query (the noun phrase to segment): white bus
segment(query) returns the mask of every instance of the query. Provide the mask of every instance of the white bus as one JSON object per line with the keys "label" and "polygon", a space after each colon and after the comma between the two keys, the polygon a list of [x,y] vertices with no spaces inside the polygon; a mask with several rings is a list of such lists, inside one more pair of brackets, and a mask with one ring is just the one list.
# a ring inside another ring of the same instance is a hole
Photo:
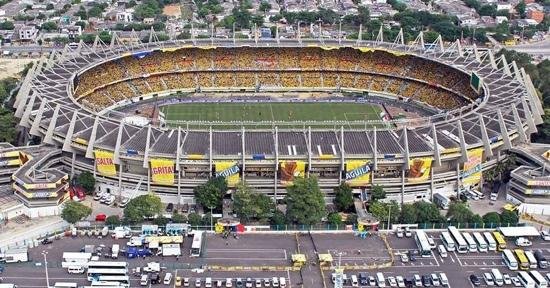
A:
{"label": "white bus", "polygon": [[538,268],[538,262],[535,257],[533,252],[531,251],[525,251],[525,254],[527,258],[529,263],[529,267],[532,269],[534,269]]}
{"label": "white bus", "polygon": [[488,245],[483,236],[479,232],[475,232],[474,231],[473,236],[477,243],[478,249],[481,252],[488,252]]}
{"label": "white bus", "polygon": [[196,231],[194,235],[190,255],[192,257],[200,257],[203,243],[203,236],[204,232],[202,231]]}
{"label": "white bus", "polygon": [[57,282],[54,284],[54,288],[66,288],[64,287],[73,288],[77,288],[78,286],[78,284],[77,283],[61,282]]}
{"label": "white bus", "polygon": [[0,288],[16,288],[18,287],[14,284],[9,284],[5,283],[7,284],[0,284]]}
{"label": "white bus", "polygon": [[477,244],[473,238],[470,233],[466,232],[463,232],[462,235],[466,241],[468,245],[469,251],[470,252],[477,252]]}
{"label": "white bus", "polygon": [[447,231],[443,231],[441,234],[441,239],[447,251],[452,252],[450,251],[455,251],[456,247],[455,246],[455,242],[452,237]]}
{"label": "white bus", "polygon": [[536,288],[535,283],[531,276],[525,271],[519,271],[518,276],[519,279],[524,288]]}
{"label": "white bus", "polygon": [[495,240],[490,232],[484,232],[483,234],[486,241],[488,245],[488,250],[491,251],[496,251],[497,249],[497,245]]}
{"label": "white bus", "polygon": [[92,253],[88,253],[70,252],[64,252],[62,257],[63,257],[64,262],[71,262],[84,263],[89,262],[92,256]]}
{"label": "white bus", "polygon": [[98,281],[101,282],[115,282],[119,284],[119,286],[124,287],[130,287],[130,277],[125,275],[126,276],[114,275],[102,275],[104,276],[99,276]]}
{"label": "white bus", "polygon": [[126,276],[127,274],[127,269],[119,269],[99,268],[95,268],[91,269],[89,268],[87,273],[87,277],[88,281],[97,281],[103,276]]}
{"label": "white bus", "polygon": [[419,253],[422,257],[431,257],[432,253],[430,243],[429,245],[428,237],[425,231],[421,230],[417,230],[415,234],[415,240],[418,247]]}
{"label": "white bus", "polygon": [[130,287],[128,286],[122,286],[119,282],[111,281],[92,281],[90,288],[91,287],[96,288],[103,287],[107,287],[111,288],[116,287]]}
{"label": "white bus", "polygon": [[104,261],[90,261],[88,265],[88,269],[102,268],[113,269],[126,269],[126,271],[128,267],[128,263],[126,262],[105,261]]}
{"label": "white bus", "polygon": [[507,267],[511,270],[518,270],[518,262],[513,253],[510,249],[506,249],[501,252],[503,252],[502,255],[503,260]]}
{"label": "white bus", "polygon": [[458,230],[457,228],[453,226],[449,226],[448,229],[449,232],[454,239],[456,245],[456,249],[458,253],[467,253],[469,249],[468,242],[467,244],[462,235]]}
{"label": "white bus", "polygon": [[535,287],[538,288],[547,288],[548,286],[548,282],[543,275],[539,272],[535,270],[531,270],[530,273],[535,283]]}
{"label": "white bus", "polygon": [[499,270],[495,268],[494,268],[490,270],[495,284],[498,286],[503,286],[504,284],[503,276]]}

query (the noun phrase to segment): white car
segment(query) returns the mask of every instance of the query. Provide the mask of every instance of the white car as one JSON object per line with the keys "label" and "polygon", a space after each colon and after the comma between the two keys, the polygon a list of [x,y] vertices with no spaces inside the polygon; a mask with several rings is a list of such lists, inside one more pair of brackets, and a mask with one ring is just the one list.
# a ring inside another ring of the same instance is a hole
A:
{"label": "white car", "polygon": [[503,276],[503,280],[505,285],[510,285],[512,284],[512,280],[509,274],[504,273]]}
{"label": "white car", "polygon": [[546,231],[541,231],[541,238],[545,241],[550,241],[550,232]]}
{"label": "white car", "polygon": [[405,227],[405,236],[408,237],[412,237],[412,233],[409,227]]}
{"label": "white car", "polygon": [[401,276],[396,276],[396,279],[398,287],[404,287],[406,286],[404,280],[405,279]]}
{"label": "white car", "polygon": [[523,286],[521,282],[518,277],[511,277],[512,282],[515,287],[521,287]]}
{"label": "white car", "polygon": [[397,287],[397,282],[395,278],[396,277],[390,276],[386,278],[388,279],[387,280],[391,288],[392,287]]}
{"label": "white car", "polygon": [[404,233],[403,228],[399,227],[398,227],[396,232],[396,236],[399,238],[400,238],[404,237]]}
{"label": "white car", "polygon": [[438,245],[438,249],[437,247],[439,253],[442,258],[446,258],[448,255],[447,251],[444,245]]}
{"label": "white car", "polygon": [[262,286],[262,281],[260,279],[256,279],[255,282],[255,287],[257,288],[261,288]]}
{"label": "white car", "polygon": [[432,249],[435,249],[436,247],[436,245],[434,239],[430,236],[428,236],[427,239],[429,244]]}
{"label": "white car", "polygon": [[528,240],[529,239],[522,237],[520,237],[516,239],[515,244],[518,246],[523,247],[527,247],[532,245],[532,242]]}
{"label": "white car", "polygon": [[402,253],[400,256],[402,264],[403,263],[405,263],[409,262],[409,258],[407,254],[406,253]]}

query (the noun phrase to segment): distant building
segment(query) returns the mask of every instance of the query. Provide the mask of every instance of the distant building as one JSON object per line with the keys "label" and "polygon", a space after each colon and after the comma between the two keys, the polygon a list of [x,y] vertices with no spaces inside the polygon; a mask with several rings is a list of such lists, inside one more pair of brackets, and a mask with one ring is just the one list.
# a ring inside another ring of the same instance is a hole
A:
{"label": "distant building", "polygon": [[35,40],[38,34],[38,28],[37,30],[35,26],[23,26],[18,29],[17,30],[18,39],[21,41],[30,41]]}
{"label": "distant building", "polygon": [[509,21],[507,17],[505,16],[496,16],[496,22],[497,24],[501,24],[501,23]]}
{"label": "distant building", "polygon": [[527,14],[527,18],[533,20],[537,22],[537,24],[542,22],[544,19],[545,13],[542,11],[534,10],[530,10],[525,14]]}
{"label": "distant building", "polygon": [[154,23],[155,22],[155,18],[151,17],[152,18],[144,18],[142,22],[145,24],[150,25]]}
{"label": "distant building", "polygon": [[512,9],[512,5],[510,3],[504,2],[499,2],[501,3],[497,3],[497,11],[500,10],[510,11]]}
{"label": "distant building", "polygon": [[125,11],[121,12],[116,13],[116,21],[119,22],[123,22],[127,23],[129,22],[133,22],[133,13]]}

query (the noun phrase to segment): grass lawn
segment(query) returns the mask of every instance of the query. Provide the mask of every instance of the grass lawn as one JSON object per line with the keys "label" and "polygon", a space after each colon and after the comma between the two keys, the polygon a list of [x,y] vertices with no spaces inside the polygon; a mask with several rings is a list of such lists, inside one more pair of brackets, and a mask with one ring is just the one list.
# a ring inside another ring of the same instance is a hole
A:
{"label": "grass lawn", "polygon": [[380,120],[381,107],[375,105],[358,103],[329,103],[324,102],[320,103],[184,103],[165,106],[162,109],[166,116],[166,120],[171,121],[218,121],[222,122],[239,121],[249,121],[253,122],[266,121],[283,121],[287,122],[298,121],[345,121]]}

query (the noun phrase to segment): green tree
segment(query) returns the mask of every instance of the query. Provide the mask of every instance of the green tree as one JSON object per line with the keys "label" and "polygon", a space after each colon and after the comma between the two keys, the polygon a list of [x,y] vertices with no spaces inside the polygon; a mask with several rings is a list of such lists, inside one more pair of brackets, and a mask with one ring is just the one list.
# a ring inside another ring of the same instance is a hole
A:
{"label": "green tree", "polygon": [[50,32],[48,31],[53,31],[58,29],[58,27],[56,23],[51,21],[47,22],[46,22],[41,25],[41,29]]}
{"label": "green tree", "polygon": [[51,10],[49,11],[54,10],[54,5],[52,3],[48,3],[46,6],[46,10]]}
{"label": "green tree", "polygon": [[519,220],[519,219],[516,213],[512,211],[507,210],[503,210],[500,215],[501,223],[503,225],[510,225],[512,226],[517,224]]}
{"label": "green tree", "polygon": [[475,227],[482,227],[483,225],[483,221],[482,217],[478,214],[473,214],[471,218],[467,221],[470,223],[470,227],[474,227],[472,226],[475,225]]}
{"label": "green tree", "polygon": [[496,15],[497,9],[496,5],[488,4],[481,6],[478,12],[481,16],[488,16],[495,17]]}
{"label": "green tree", "polygon": [[353,207],[354,203],[352,192],[352,189],[348,184],[344,183],[335,188],[335,192],[334,205],[335,205],[338,211],[348,211]]}
{"label": "green tree", "polygon": [[6,108],[0,107],[0,142],[8,142],[12,143],[15,141],[16,129],[15,130],[16,125],[16,121],[14,116],[12,112]]}
{"label": "green tree", "polygon": [[173,213],[173,214],[171,219],[173,223],[186,223],[188,221],[187,217],[183,214],[178,213],[177,210]]}
{"label": "green tree", "polygon": [[291,222],[301,224],[312,225],[320,222],[323,217],[326,216],[326,210],[324,198],[324,195],[321,191],[318,184],[317,178],[313,177],[309,178],[298,178],[294,180],[293,184],[287,187],[287,193],[285,200],[287,207],[286,216],[290,223]]}
{"label": "green tree", "polygon": [[61,213],[61,218],[69,223],[74,224],[79,221],[87,217],[92,213],[92,209],[89,207],[81,203],[72,201],[69,201],[65,203]]}
{"label": "green tree", "polygon": [[406,204],[402,205],[401,210],[400,222],[409,224],[416,223],[418,218],[416,207],[412,204]]}
{"label": "green tree", "polygon": [[331,213],[329,213],[327,217],[328,223],[332,225],[341,225],[342,223],[342,218],[340,214],[335,212]]}
{"label": "green tree", "polygon": [[84,20],[88,19],[88,15],[86,9],[82,6],[80,6],[79,10],[76,12],[75,12],[74,16],[79,17]]}
{"label": "green tree", "polygon": [[267,12],[267,11],[271,9],[272,7],[272,5],[267,1],[261,1],[260,5],[259,6],[259,10],[265,13],[264,14],[264,16]]}
{"label": "green tree", "polygon": [[469,220],[472,219],[473,215],[472,211],[469,208],[466,204],[462,203],[451,203],[448,210],[447,215],[448,218],[450,218],[452,223],[468,223]]}
{"label": "green tree", "polygon": [[162,212],[163,206],[160,197],[153,194],[148,194],[146,195],[141,195],[137,197],[130,200],[127,205],[124,209],[124,217],[129,221],[133,223],[137,223],[141,222],[146,218],[154,217]]}
{"label": "green tree", "polygon": [[0,22],[0,30],[12,30],[16,27],[14,27],[14,23],[10,21],[2,21],[4,22]]}
{"label": "green tree", "polygon": [[88,10],[88,17],[93,17],[97,18],[101,17],[101,15],[103,11],[100,7],[96,6],[94,6]]}
{"label": "green tree", "polygon": [[250,22],[252,18],[252,17],[251,13],[247,10],[240,7],[238,9],[237,7],[232,9],[232,16],[234,17],[235,21],[235,25],[236,27],[241,29],[245,28],[246,29],[250,28]]}
{"label": "green tree", "polygon": [[198,186],[193,189],[195,197],[198,203],[207,208],[213,207],[214,209],[221,207],[222,201],[223,196],[227,190],[227,184],[225,178],[221,177],[217,177],[208,180],[207,183]]}
{"label": "green tree", "polygon": [[382,202],[377,201],[369,205],[369,212],[380,221],[386,224],[389,216],[390,223],[397,223],[400,215],[399,207],[396,201],[392,201],[388,203]]}
{"label": "green tree", "polygon": [[77,176],[76,180],[76,184],[80,186],[85,190],[87,194],[92,195],[95,190],[95,185],[96,181],[92,173],[88,171],[84,171]]}
{"label": "green tree", "polygon": [[169,219],[161,215],[158,215],[153,221],[154,224],[160,226],[166,226],[167,223],[169,223]]}
{"label": "green tree", "polygon": [[270,198],[264,194],[258,193],[245,183],[240,183],[237,187],[235,193],[233,197],[233,208],[235,212],[244,223],[248,222],[253,218],[261,220],[267,220],[275,208],[274,204]]}
{"label": "green tree", "polygon": [[420,223],[439,223],[444,221],[443,217],[442,217],[436,204],[422,201],[419,201],[414,203],[414,205],[417,211],[417,221]]}
{"label": "green tree", "polygon": [[286,224],[286,219],[285,214],[281,211],[277,209],[276,209],[272,215],[270,219],[270,224],[272,225],[281,226]]}
{"label": "green tree", "polygon": [[522,0],[516,5],[515,10],[520,14],[521,18],[525,18],[526,14],[526,3]]}
{"label": "green tree", "polygon": [[189,213],[188,216],[188,220],[189,224],[193,226],[197,226],[201,224],[202,218],[201,216],[196,213]]}
{"label": "green tree", "polygon": [[500,215],[496,212],[490,212],[483,215],[482,219],[485,224],[497,224],[501,222],[500,219]]}
{"label": "green tree", "polygon": [[424,41],[427,43],[432,43],[436,41],[440,34],[434,31],[427,31],[423,33],[424,39]]}
{"label": "green tree", "polygon": [[105,221],[105,224],[111,227],[116,227],[121,225],[121,221],[118,215],[111,215],[107,217]]}
{"label": "green tree", "polygon": [[371,190],[371,201],[373,202],[386,198],[386,194],[384,188],[380,185],[374,185]]}
{"label": "green tree", "polygon": [[356,225],[358,220],[358,217],[356,213],[351,213],[347,215],[345,223],[351,225]]}
{"label": "green tree", "polygon": [[447,21],[441,21],[443,22],[438,22],[432,25],[431,26],[432,29],[440,34],[445,41],[454,41],[458,38],[460,37],[460,29],[454,23]]}
{"label": "green tree", "polygon": [[264,20],[263,16],[259,15],[254,15],[251,17],[251,21],[253,25],[254,23],[257,27],[261,27],[263,25],[264,21]]}

